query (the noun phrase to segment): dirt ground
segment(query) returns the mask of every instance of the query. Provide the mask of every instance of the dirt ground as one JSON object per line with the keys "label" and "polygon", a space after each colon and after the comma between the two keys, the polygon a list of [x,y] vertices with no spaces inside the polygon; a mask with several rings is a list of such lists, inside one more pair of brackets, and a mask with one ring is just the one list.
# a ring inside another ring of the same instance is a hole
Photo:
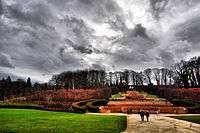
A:
{"label": "dirt ground", "polygon": [[165,116],[172,116],[170,115],[161,115],[163,114],[155,115],[151,115],[150,117],[150,121],[148,122],[141,122],[140,120],[140,116],[137,114],[130,114],[132,115],[127,115],[127,130],[124,132],[122,133],[200,133],[200,124],[197,124],[180,120],[175,119],[167,117]]}

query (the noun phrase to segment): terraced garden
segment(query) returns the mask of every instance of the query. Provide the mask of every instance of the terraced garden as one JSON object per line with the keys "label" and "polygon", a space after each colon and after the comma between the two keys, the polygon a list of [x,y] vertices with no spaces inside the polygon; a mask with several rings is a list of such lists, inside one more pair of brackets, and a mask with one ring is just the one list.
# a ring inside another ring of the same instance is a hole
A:
{"label": "terraced garden", "polygon": [[127,92],[123,94],[119,94],[124,97],[121,97],[113,99],[115,101],[110,101],[107,106],[102,106],[100,109],[101,112],[122,113],[137,113],[141,110],[147,110],[151,112],[149,113],[180,113],[182,114],[187,113],[187,109],[183,107],[179,106],[175,106],[171,103],[170,102],[165,100],[166,99],[159,98],[155,96],[147,94],[148,93],[142,93],[135,91],[127,91]]}

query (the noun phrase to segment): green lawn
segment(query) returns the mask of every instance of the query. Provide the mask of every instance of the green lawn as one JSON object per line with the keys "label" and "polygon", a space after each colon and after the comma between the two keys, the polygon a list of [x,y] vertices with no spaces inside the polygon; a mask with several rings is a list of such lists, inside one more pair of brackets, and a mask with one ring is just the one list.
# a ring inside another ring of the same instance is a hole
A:
{"label": "green lawn", "polygon": [[117,93],[117,94],[112,95],[112,98],[120,98],[124,97],[121,93]]}
{"label": "green lawn", "polygon": [[146,98],[151,98],[162,99],[164,98],[159,98],[159,96],[147,93],[147,92],[142,91],[139,93],[143,94]]}
{"label": "green lawn", "polygon": [[126,116],[104,116],[81,114],[77,114],[61,112],[53,112],[37,110],[21,109],[0,109],[0,133],[118,133],[126,129]]}
{"label": "green lawn", "polygon": [[196,123],[200,124],[200,116],[173,116],[175,117],[171,117],[174,118],[184,120]]}

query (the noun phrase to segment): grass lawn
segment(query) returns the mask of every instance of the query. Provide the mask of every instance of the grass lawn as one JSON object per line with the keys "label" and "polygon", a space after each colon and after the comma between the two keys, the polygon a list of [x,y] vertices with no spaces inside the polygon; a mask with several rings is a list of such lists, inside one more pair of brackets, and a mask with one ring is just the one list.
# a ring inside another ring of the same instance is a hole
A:
{"label": "grass lawn", "polygon": [[0,109],[0,133],[118,133],[126,129],[126,116],[107,116],[80,114],[69,113],[61,112],[54,112],[38,110],[20,109]]}
{"label": "grass lawn", "polygon": [[184,120],[191,122],[197,123],[200,124],[200,116],[199,115],[197,116],[175,116],[171,118],[174,118]]}
{"label": "grass lawn", "polygon": [[117,94],[112,95],[112,98],[120,98],[124,97],[121,93],[117,93]]}
{"label": "grass lawn", "polygon": [[162,99],[164,98],[159,98],[159,96],[150,94],[143,91],[139,92],[142,94],[147,98],[153,98]]}

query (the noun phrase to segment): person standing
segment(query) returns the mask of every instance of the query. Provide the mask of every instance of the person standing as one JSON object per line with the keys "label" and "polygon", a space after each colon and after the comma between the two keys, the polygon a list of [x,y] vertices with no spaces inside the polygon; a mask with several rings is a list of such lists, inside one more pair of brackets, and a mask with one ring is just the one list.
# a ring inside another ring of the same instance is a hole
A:
{"label": "person standing", "polygon": [[141,118],[141,121],[144,121],[144,117],[145,113],[142,109],[139,113]]}
{"label": "person standing", "polygon": [[148,122],[149,121],[149,117],[150,115],[149,111],[146,111],[145,114],[147,121]]}

